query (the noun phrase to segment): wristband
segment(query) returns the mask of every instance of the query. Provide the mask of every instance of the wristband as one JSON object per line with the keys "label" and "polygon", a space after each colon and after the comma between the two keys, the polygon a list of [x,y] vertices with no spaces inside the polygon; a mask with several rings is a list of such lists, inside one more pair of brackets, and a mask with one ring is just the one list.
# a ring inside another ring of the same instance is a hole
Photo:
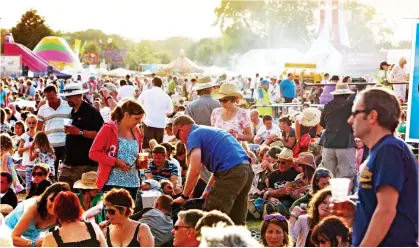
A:
{"label": "wristband", "polygon": [[205,189],[205,191],[209,191],[212,190],[213,187],[211,186],[206,186]]}
{"label": "wristband", "polygon": [[31,245],[33,246],[31,247],[36,247],[36,240],[32,240]]}
{"label": "wristband", "polygon": [[182,193],[182,194],[179,196],[185,200],[188,200],[190,198],[186,196]]}

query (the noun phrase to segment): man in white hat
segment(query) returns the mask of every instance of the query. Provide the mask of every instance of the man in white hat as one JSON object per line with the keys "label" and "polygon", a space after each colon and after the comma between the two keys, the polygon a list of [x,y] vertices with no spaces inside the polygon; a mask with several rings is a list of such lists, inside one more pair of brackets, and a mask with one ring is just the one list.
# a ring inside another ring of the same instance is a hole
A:
{"label": "man in white hat", "polygon": [[199,79],[197,84],[191,89],[197,92],[199,99],[193,101],[187,106],[186,111],[186,115],[191,116],[194,121],[199,125],[211,126],[211,114],[213,109],[221,107],[220,102],[216,100],[211,97],[211,93],[214,86],[210,77],[204,77]]}
{"label": "man in white hat", "polygon": [[93,161],[89,158],[89,152],[94,139],[104,123],[100,112],[91,105],[83,101],[83,93],[86,92],[79,83],[68,83],[65,88],[62,95],[67,99],[69,106],[74,107],[70,114],[71,124],[64,125],[64,130],[66,135],[65,146],[66,156],[58,176],[59,182],[66,182],[70,185],[79,180],[84,172],[93,171],[97,171],[97,163]]}
{"label": "man in white hat", "polygon": [[348,118],[351,116],[354,97],[354,92],[351,91],[347,83],[337,83],[335,91],[331,92],[333,99],[325,105],[324,110],[321,115],[320,124],[325,130],[321,138],[320,143],[323,147],[322,156],[322,165],[331,171],[335,177],[340,178],[342,177],[352,179],[356,174],[356,153],[355,142],[351,126],[347,122]]}

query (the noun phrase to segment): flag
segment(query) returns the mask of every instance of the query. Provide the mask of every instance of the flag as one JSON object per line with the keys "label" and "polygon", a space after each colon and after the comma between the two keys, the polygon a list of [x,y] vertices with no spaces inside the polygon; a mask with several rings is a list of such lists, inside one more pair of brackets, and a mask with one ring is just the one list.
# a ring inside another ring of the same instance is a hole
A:
{"label": "flag", "polygon": [[74,48],[75,49],[73,49],[77,57],[79,57],[80,53],[81,40],[76,39],[75,41]]}
{"label": "flag", "polygon": [[83,55],[84,54],[84,50],[86,46],[87,42],[87,40],[85,40],[80,50],[80,55]]}

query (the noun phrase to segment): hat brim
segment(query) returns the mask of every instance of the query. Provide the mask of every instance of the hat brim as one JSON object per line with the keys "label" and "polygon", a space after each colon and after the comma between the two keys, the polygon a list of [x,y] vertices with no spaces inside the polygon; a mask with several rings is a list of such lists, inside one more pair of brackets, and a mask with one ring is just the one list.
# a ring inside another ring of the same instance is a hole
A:
{"label": "hat brim", "polygon": [[293,161],[297,164],[308,166],[313,168],[316,169],[315,165],[314,164],[310,164],[302,161],[299,161],[298,158],[295,158]]}
{"label": "hat brim", "polygon": [[215,85],[211,82],[207,82],[209,83],[199,83],[192,88],[192,90],[196,91],[205,89],[213,87]]}
{"label": "hat brim", "polygon": [[79,180],[75,182],[73,186],[73,188],[78,189],[98,189],[97,185],[96,184],[94,185],[87,185],[82,183],[81,180]]}
{"label": "hat brim", "polygon": [[212,95],[213,98],[218,100],[223,98],[226,97],[232,97],[243,98],[243,95],[240,93],[236,92],[232,92],[227,94],[218,92],[217,92],[213,94]]}
{"label": "hat brim", "polygon": [[334,95],[348,95],[356,93],[350,90],[345,90],[339,91],[337,90],[332,92],[329,94]]}
{"label": "hat brim", "polygon": [[66,97],[68,96],[81,95],[86,93],[90,90],[86,89],[84,90],[80,90],[67,93],[62,93],[59,95]]}

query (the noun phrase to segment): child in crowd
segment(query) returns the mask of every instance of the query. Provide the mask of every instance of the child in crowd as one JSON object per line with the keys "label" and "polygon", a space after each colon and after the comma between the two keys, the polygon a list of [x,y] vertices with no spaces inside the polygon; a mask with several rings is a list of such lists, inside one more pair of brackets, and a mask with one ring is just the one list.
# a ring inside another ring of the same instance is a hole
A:
{"label": "child in crowd", "polygon": [[54,165],[55,157],[54,149],[51,146],[47,137],[46,133],[41,131],[36,134],[32,145],[30,151],[30,160],[34,160],[35,165],[36,164],[40,164],[40,163],[48,165],[50,169],[49,178],[51,182],[54,182],[55,176],[55,169]]}
{"label": "child in crowd", "polygon": [[16,170],[14,165],[13,163],[12,154],[14,153],[12,140],[8,134],[4,133],[0,135],[0,151],[1,167],[1,171],[8,172],[12,175],[13,181],[13,187],[15,190],[15,192],[19,192],[23,190],[23,186],[21,185],[17,176]]}

